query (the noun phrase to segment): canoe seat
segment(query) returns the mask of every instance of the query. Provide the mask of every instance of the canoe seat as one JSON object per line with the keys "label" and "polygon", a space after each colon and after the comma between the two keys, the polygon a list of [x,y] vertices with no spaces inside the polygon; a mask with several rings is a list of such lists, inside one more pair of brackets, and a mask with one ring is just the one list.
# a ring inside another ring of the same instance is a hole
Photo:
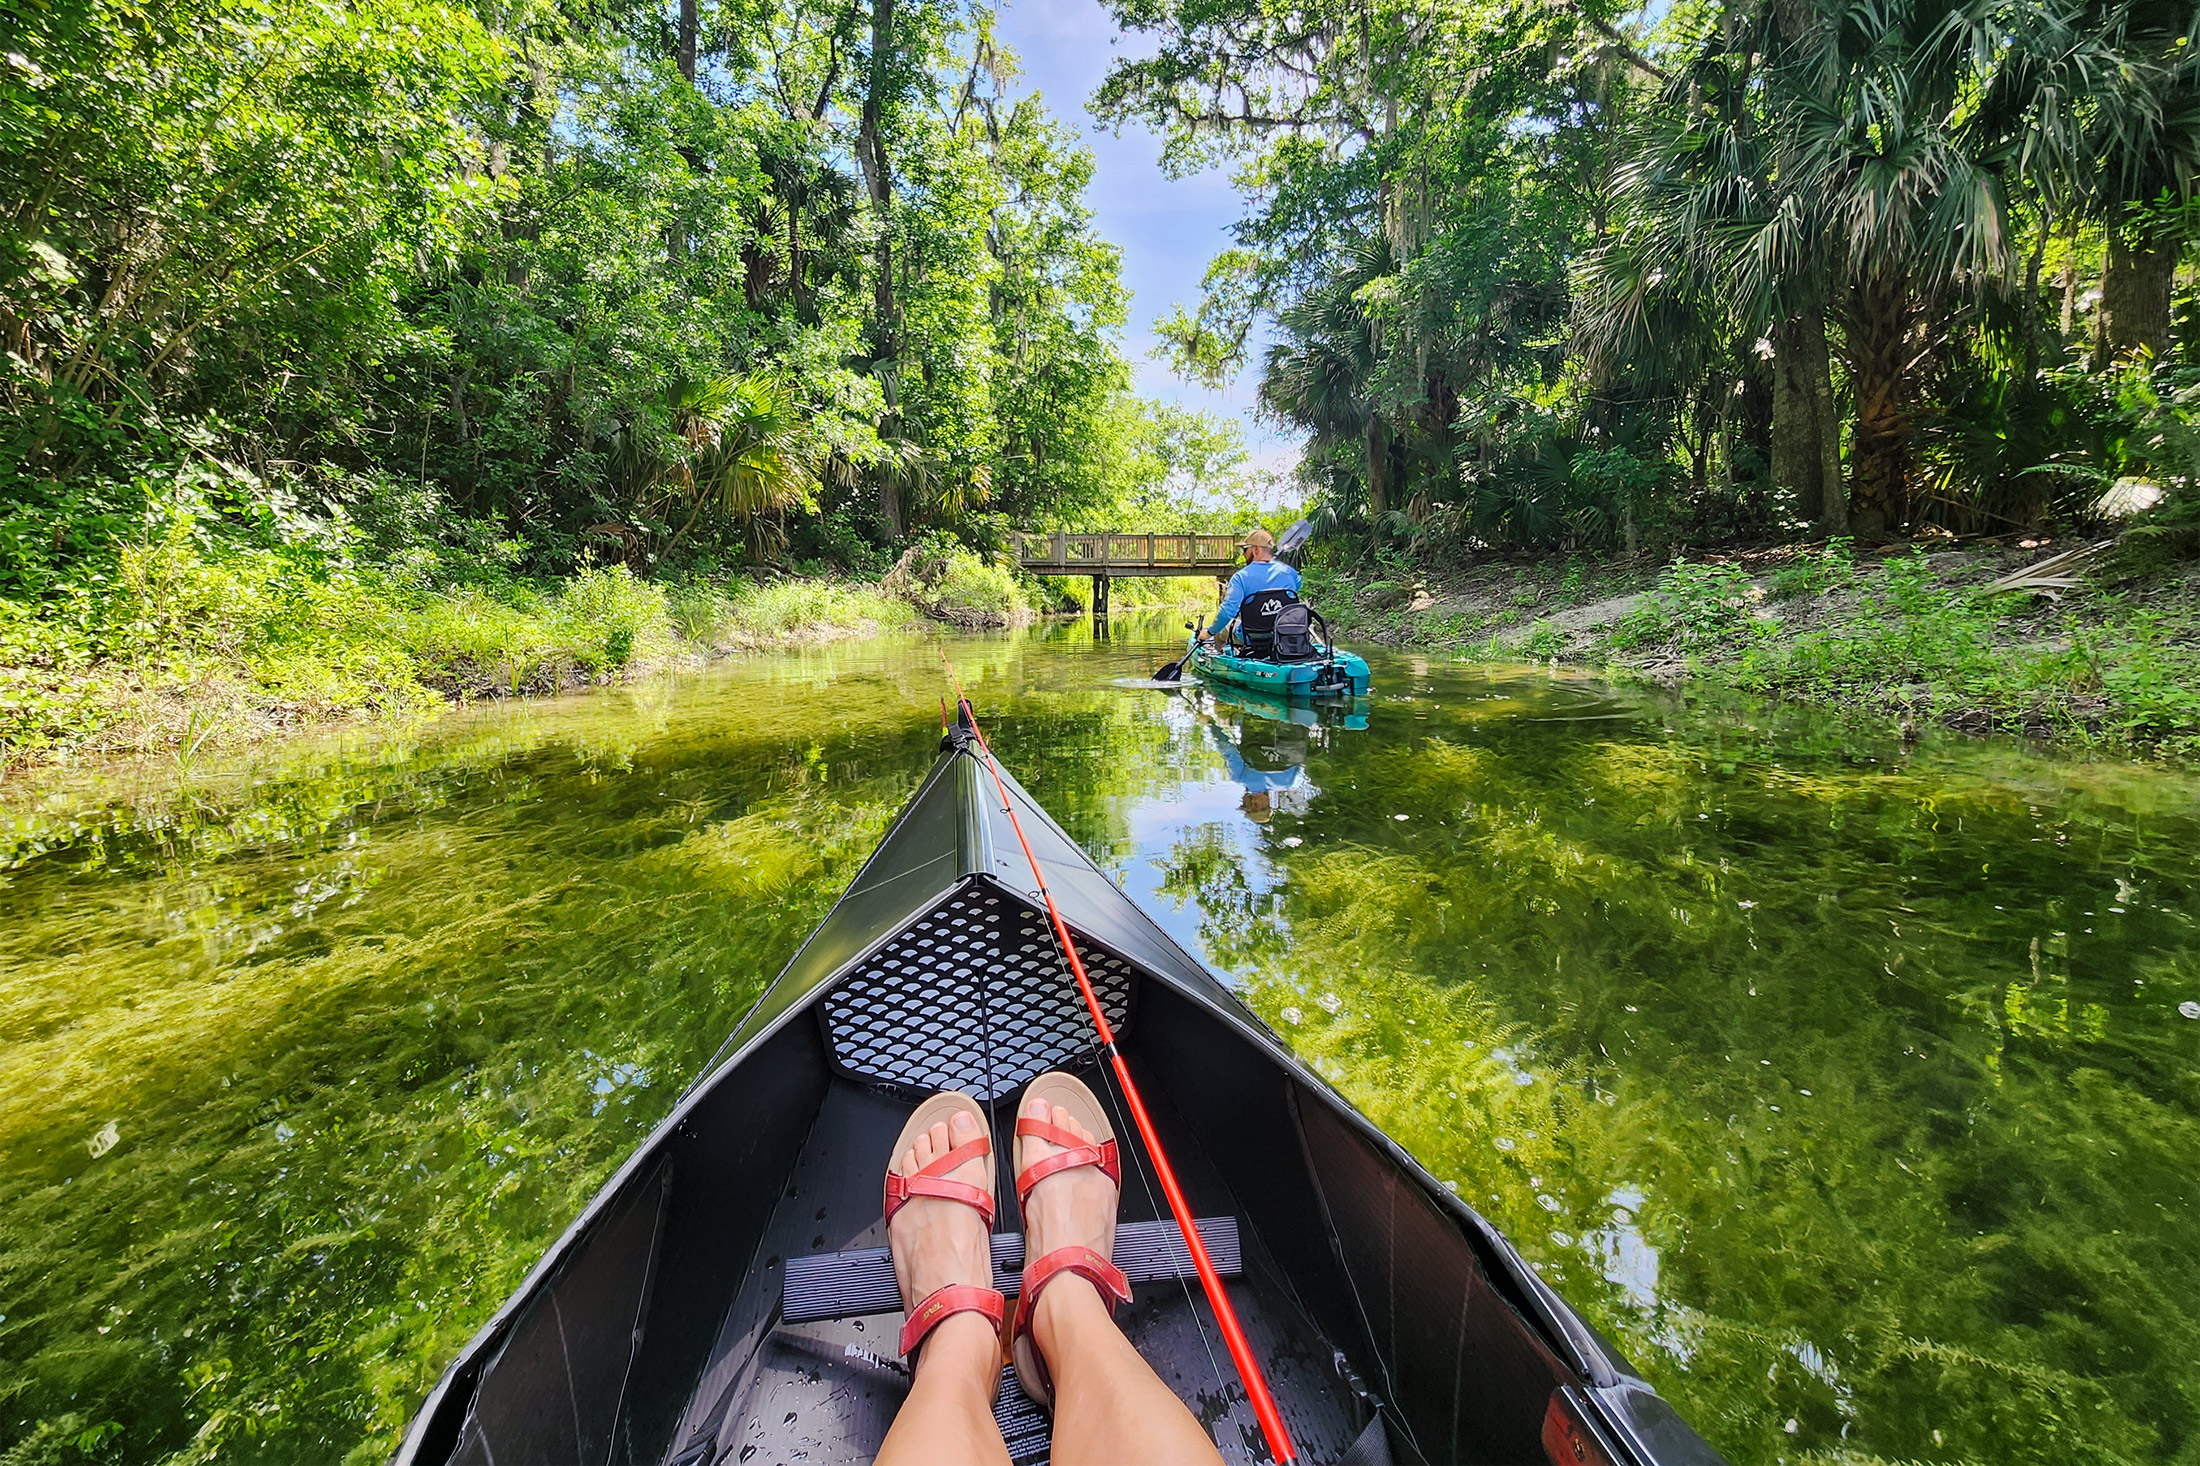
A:
{"label": "canoe seat", "polygon": [[[789,1257],[783,1277],[781,1320],[791,1325],[900,1311],[902,1304],[887,1247]],[[1190,1255],[1173,1220],[1126,1222],[1118,1227],[1113,1259],[1133,1285],[1195,1276]],[[1199,1218],[1198,1227],[1212,1263],[1221,1276],[1236,1277],[1242,1268],[1238,1223],[1234,1216]],[[1018,1291],[1023,1260],[1023,1234],[996,1231],[991,1238],[994,1286],[1007,1295]]]}

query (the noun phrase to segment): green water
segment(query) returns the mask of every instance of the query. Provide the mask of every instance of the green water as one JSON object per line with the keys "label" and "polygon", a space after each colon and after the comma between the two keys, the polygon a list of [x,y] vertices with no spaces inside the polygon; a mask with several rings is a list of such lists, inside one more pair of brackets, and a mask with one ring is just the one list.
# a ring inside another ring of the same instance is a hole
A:
{"label": "green water", "polygon": [[[2200,1462],[2200,1125],[2200,779],[1947,737],[1913,746],[1802,715],[1682,702],[1535,671],[1380,657],[1367,727],[1298,726],[1215,700],[1110,686],[1160,661],[1166,617],[1097,647],[1081,625],[947,644],[1011,767],[1164,924],[1228,974],[1301,1053],[1489,1216],[1735,1461]],[[91,770],[0,791],[0,1462],[380,1459],[445,1362],[656,1119],[846,882],[934,754],[941,678],[933,641],[912,640],[758,657],[670,683],[457,717],[426,732],[266,750],[249,766]]]}

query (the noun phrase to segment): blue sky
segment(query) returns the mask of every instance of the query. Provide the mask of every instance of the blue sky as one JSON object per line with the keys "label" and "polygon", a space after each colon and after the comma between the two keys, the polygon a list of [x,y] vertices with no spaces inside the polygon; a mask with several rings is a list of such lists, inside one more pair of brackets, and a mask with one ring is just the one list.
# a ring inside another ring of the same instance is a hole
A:
{"label": "blue sky", "polygon": [[1240,418],[1257,466],[1285,469],[1297,458],[1296,442],[1253,420],[1253,373],[1247,372],[1220,393],[1182,382],[1151,357],[1153,322],[1177,304],[1195,308],[1206,264],[1231,242],[1227,230],[1241,210],[1225,169],[1211,169],[1189,178],[1172,180],[1160,169],[1161,138],[1139,126],[1128,126],[1119,137],[1098,129],[1085,104],[1114,60],[1125,53],[1123,40],[1097,0],[1008,0],[997,12],[996,37],[1017,55],[1022,73],[1016,90],[1037,92],[1055,115],[1078,130],[1095,156],[1095,175],[1089,196],[1100,234],[1122,250],[1124,280],[1132,295],[1126,342],[1141,393]]}

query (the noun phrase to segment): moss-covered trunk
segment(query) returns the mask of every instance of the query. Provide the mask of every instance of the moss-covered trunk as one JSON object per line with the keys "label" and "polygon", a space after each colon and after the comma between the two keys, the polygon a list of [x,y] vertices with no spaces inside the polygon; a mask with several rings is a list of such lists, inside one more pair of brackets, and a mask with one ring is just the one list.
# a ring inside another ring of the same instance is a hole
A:
{"label": "moss-covered trunk", "polygon": [[2131,242],[2112,238],[2108,246],[2101,307],[2101,345],[2111,358],[2143,348],[2158,360],[2170,350],[2172,327],[2170,298],[2181,248],[2173,241],[2158,238]]}

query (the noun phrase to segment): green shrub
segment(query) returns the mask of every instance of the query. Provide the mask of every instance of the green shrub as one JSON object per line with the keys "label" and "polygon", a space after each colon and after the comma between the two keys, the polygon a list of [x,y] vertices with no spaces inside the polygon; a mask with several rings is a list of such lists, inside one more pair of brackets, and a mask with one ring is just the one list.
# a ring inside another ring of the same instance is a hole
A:
{"label": "green shrub", "polygon": [[1610,642],[1615,649],[1632,650],[1664,644],[1686,656],[1760,641],[1777,632],[1777,626],[1756,612],[1758,593],[1740,566],[1676,562],[1665,571],[1655,589],[1614,628]]}
{"label": "green shrub", "polygon": [[901,558],[883,582],[885,588],[934,618],[967,627],[1001,627],[1028,620],[1033,611],[1013,570],[982,558],[942,531],[921,537]]}
{"label": "green shrub", "polygon": [[[874,584],[834,580],[801,579],[760,582],[735,581],[712,599],[708,634],[693,639],[741,645],[761,645],[775,641],[817,639],[843,634],[908,629],[919,620],[913,607]],[[690,613],[697,625],[703,622],[699,611]]]}
{"label": "green shrub", "polygon": [[[1201,607],[1211,611],[1217,603],[1215,580],[1206,576],[1112,578],[1108,596],[1113,610],[1177,607]],[[1092,584],[1090,576],[1044,577],[1042,586],[1069,606],[1081,611],[1089,611],[1092,601]]]}
{"label": "green shrub", "polygon": [[1520,644],[1520,650],[1531,658],[1542,659],[1558,657],[1565,649],[1567,642],[1566,634],[1547,620],[1538,620],[1532,625]]}
{"label": "green shrub", "polygon": [[1841,536],[1830,541],[1822,552],[1801,551],[1774,572],[1769,583],[1769,598],[1777,602],[1849,589],[1856,583],[1852,539]]}
{"label": "green shrub", "polygon": [[1013,573],[1006,567],[979,559],[967,550],[951,557],[946,573],[933,589],[944,618],[960,622],[1008,623],[1029,614],[1029,605]]}
{"label": "green shrub", "polygon": [[660,586],[637,580],[625,565],[602,569],[589,567],[566,583],[554,602],[550,630],[555,643],[581,667],[592,674],[622,668],[632,663],[653,664],[671,653],[675,645],[666,594]]}

